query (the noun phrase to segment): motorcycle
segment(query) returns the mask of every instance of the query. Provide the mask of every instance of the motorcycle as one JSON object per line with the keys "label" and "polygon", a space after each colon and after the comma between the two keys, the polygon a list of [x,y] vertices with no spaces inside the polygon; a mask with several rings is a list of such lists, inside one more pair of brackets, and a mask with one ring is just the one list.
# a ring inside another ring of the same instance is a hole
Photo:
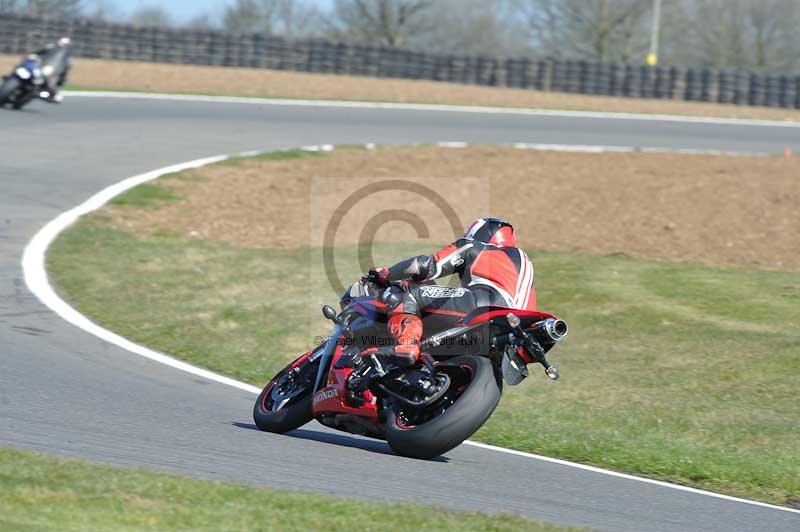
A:
{"label": "motorcycle", "polygon": [[45,85],[45,74],[40,66],[39,62],[31,59],[25,59],[13,69],[11,73],[3,77],[2,85],[0,85],[0,106],[9,104],[15,109],[20,109],[33,99],[40,96],[40,93]]}
{"label": "motorcycle", "polygon": [[[421,311],[426,333],[420,344],[421,360],[409,368],[398,365],[383,347],[391,345],[392,338],[387,328],[388,308],[381,295],[385,289],[363,278],[341,297],[339,313],[326,304],[322,309],[323,315],[333,322],[333,331],[324,343],[296,359],[277,374],[263,389],[254,406],[253,415],[256,425],[262,430],[275,433],[286,433],[316,419],[324,425],[350,433],[385,440],[396,454],[414,458],[428,459],[444,454],[474,434],[491,416],[500,400],[503,384],[517,385],[528,376],[528,363],[540,363],[551,380],[559,379],[558,369],[547,360],[546,353],[568,334],[567,323],[548,313],[495,306],[478,307],[464,316],[454,316],[431,309]],[[404,283],[391,283],[390,290],[404,290]]]}
{"label": "motorcycle", "polygon": [[10,104],[14,109],[20,109],[37,97],[49,101],[52,95],[49,80],[53,80],[52,84],[54,87],[57,79],[58,86],[64,83],[69,66],[68,50],[64,45],[53,49],[41,57],[41,61],[34,57],[26,57],[16,66],[12,72],[3,77],[0,86],[0,107]]}

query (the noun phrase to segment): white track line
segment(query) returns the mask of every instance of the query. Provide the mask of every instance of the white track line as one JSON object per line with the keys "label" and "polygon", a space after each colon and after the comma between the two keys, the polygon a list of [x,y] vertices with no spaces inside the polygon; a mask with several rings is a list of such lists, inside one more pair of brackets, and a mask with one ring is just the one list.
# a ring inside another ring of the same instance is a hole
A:
{"label": "white track line", "polygon": [[29,289],[47,306],[62,318],[89,333],[131,352],[194,375],[254,393],[261,392],[258,388],[192,365],[134,343],[96,324],[61,299],[50,284],[45,267],[45,256],[48,248],[58,235],[82,216],[100,208],[114,197],[142,183],[153,180],[163,175],[226,160],[227,156],[215,156],[170,166],[128,178],[107,188],[96,194],[80,205],[60,215],[45,225],[33,238],[26,247],[23,254],[22,265],[25,281]]}
{"label": "white track line", "polygon": [[392,103],[331,100],[302,100],[244,97],[172,94],[105,91],[64,91],[65,95],[84,97],[138,99],[216,103],[226,103],[279,106],[347,108],[396,110],[431,112],[429,111],[506,115],[524,115],[528,116],[651,121],[724,125],[800,128],[800,122],[771,120],[724,118],[673,115],[663,114],[620,113],[508,107],[490,107],[432,104]]}
{"label": "white track line", "polygon": [[[663,148],[657,147],[649,147],[609,145],[552,144],[540,143],[515,143],[510,146],[519,149],[545,151],[579,152],[586,153],[602,153],[606,152],[627,153],[637,152],[650,153],[671,153],[693,155],[734,156],[761,157],[767,157],[772,155],[765,152],[718,150],[708,149]],[[451,146],[442,146],[440,142],[440,147],[453,147]]]}
{"label": "white track line", "polygon": [[[43,303],[63,319],[83,330],[109,343],[146,358],[205,379],[233,387],[256,395],[260,393],[260,388],[193,365],[135,343],[96,324],[61,299],[50,284],[46,269],[46,252],[58,235],[84,215],[101,208],[114,197],[140,184],[154,180],[163,175],[222,161],[232,156],[223,155],[199,159],[165,167],[131,177],[106,188],[76,207],[63,213],[48,223],[33,237],[24,250],[22,261],[22,267],[25,281],[30,291]],[[606,475],[744,504],[799,514],[800,510],[759,502],[617,472],[586,465],[467,440],[465,445],[560,465]],[[332,151],[333,145],[320,145],[301,148],[310,151]],[[242,152],[234,156],[258,155],[261,151]]]}

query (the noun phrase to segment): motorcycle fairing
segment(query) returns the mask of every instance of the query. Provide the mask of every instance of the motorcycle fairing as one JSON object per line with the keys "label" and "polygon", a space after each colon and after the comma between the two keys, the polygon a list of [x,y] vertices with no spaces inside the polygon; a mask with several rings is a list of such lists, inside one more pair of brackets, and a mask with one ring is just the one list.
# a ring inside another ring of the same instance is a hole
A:
{"label": "motorcycle fairing", "polygon": [[378,416],[377,406],[370,391],[364,393],[365,404],[358,407],[352,407],[346,404],[347,382],[349,376],[353,369],[348,367],[338,367],[337,363],[343,352],[343,336],[341,328],[337,325],[321,351],[318,373],[312,399],[312,411],[315,417],[325,414],[350,414],[360,416],[372,420],[377,420]]}
{"label": "motorcycle fairing", "polygon": [[[378,421],[378,411],[375,399],[369,391],[365,392],[366,403],[356,408],[347,404],[347,381],[353,369],[336,363],[342,356],[345,344],[342,328],[337,325],[323,347],[313,353],[312,358],[320,357],[320,363],[312,399],[312,410],[315,417],[342,414],[351,414],[373,421]],[[463,343],[472,339],[477,344],[475,355],[485,355],[491,344],[491,321],[497,318],[504,318],[510,312],[517,314],[526,326],[544,319],[555,318],[552,314],[537,311],[521,310],[497,306],[478,307],[461,318],[456,317],[455,324],[438,331],[426,330],[431,333],[422,341],[422,346],[438,360],[445,360],[448,356],[464,354]],[[352,312],[346,321],[356,337],[376,333],[388,319],[388,309],[385,303],[368,296],[351,298],[347,303]],[[514,353],[504,354],[502,368],[504,378],[511,386],[520,383],[527,375],[524,362]],[[445,346],[447,341],[460,342],[451,354]]]}

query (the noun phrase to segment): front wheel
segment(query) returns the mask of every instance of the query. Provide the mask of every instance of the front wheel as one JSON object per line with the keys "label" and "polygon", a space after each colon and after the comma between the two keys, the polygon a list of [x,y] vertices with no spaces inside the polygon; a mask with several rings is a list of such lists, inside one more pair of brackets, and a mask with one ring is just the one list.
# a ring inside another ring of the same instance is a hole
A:
{"label": "front wheel", "polygon": [[399,403],[390,411],[385,425],[387,441],[392,449],[400,455],[422,459],[429,459],[440,455],[456,447],[478,430],[492,414],[500,400],[502,383],[497,379],[491,361],[484,357],[465,356],[455,358],[438,366],[437,371],[446,371],[451,380],[449,388],[442,397],[431,405],[418,408]]}
{"label": "front wheel", "polygon": [[19,81],[15,76],[10,76],[5,78],[3,82],[0,86],[0,106],[10,102],[12,97],[17,90],[19,86]]}
{"label": "front wheel", "polygon": [[313,388],[320,359],[310,361],[313,352],[304,355],[282,370],[265,386],[254,405],[253,416],[255,422],[259,429],[270,432],[283,433],[296,429],[312,420],[312,396]]}
{"label": "front wheel", "polygon": [[31,91],[23,94],[18,94],[13,103],[12,104],[13,109],[17,110],[21,109],[35,98],[35,92]]}

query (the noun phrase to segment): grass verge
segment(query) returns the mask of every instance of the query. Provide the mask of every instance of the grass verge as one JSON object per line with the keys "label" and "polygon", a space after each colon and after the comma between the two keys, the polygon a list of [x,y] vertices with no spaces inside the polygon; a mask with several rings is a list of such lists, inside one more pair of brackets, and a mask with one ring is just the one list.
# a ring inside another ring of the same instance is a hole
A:
{"label": "grass verge", "polygon": [[484,530],[501,531],[524,530],[542,532],[568,529],[533,522],[519,517],[435,510],[421,505],[354,502],[331,496],[302,494],[229,483],[202,481],[137,469],[112,467],[48,458],[34,453],[0,449],[0,530],[93,530],[114,531],[141,529],[167,531],[180,530],[409,530]]}
{"label": "grass verge", "polygon": [[[796,396],[800,358],[800,285],[797,274],[738,268],[718,268],[682,263],[655,263],[618,256],[528,251],[536,262],[540,307],[557,313],[571,323],[571,338],[553,354],[565,378],[554,385],[536,373],[521,386],[507,389],[499,409],[475,438],[481,441],[781,504],[800,498],[800,407]],[[58,288],[85,313],[103,325],[135,341],[251,383],[263,384],[280,366],[313,344],[313,335],[328,331],[317,309],[326,299],[323,280],[314,272],[313,249],[245,249],[160,231],[138,236],[110,226],[110,218],[97,214],[78,223],[55,242],[48,256],[48,267]],[[420,250],[409,246],[385,244],[376,248],[376,263],[394,260]],[[355,270],[341,273],[355,278]],[[355,256],[356,249],[342,250]]]}

